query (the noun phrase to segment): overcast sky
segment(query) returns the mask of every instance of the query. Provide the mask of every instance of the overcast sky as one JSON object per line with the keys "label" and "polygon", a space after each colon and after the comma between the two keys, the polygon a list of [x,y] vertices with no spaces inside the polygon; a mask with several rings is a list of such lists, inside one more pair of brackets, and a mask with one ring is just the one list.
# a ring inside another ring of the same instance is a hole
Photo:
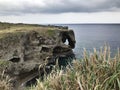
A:
{"label": "overcast sky", "polygon": [[120,0],[0,0],[0,21],[10,22],[25,23],[34,23],[43,24],[64,23],[120,23]]}

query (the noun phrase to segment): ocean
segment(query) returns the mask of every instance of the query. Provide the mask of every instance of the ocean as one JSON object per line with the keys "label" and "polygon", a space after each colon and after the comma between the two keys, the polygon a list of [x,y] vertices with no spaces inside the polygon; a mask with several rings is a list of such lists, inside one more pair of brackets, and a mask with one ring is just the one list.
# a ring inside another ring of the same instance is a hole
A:
{"label": "ocean", "polygon": [[99,52],[100,48],[101,48],[105,46],[105,44],[110,46],[111,52],[111,56],[115,56],[114,55],[117,51],[117,50],[120,46],[120,24],[67,24],[62,26],[67,26],[70,28],[68,29],[73,29],[75,34],[76,42],[76,46],[74,50],[73,50],[76,56],[76,58],[81,58],[83,55],[84,48],[89,52],[93,52],[93,48],[96,48]]}

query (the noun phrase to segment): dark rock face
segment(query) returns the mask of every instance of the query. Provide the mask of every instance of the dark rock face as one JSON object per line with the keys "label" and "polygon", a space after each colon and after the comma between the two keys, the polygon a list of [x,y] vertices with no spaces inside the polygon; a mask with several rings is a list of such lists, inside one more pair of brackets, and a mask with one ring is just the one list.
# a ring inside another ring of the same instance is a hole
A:
{"label": "dark rock face", "polygon": [[75,44],[76,40],[75,42],[75,36],[73,31],[71,29],[70,31],[66,32],[68,31],[65,31],[61,33],[62,35],[61,34],[62,40],[62,41],[64,44],[67,39],[68,39],[69,45],[72,49],[75,48]]}
{"label": "dark rock face", "polygon": [[[73,31],[71,30],[66,29],[64,30],[56,30],[54,31],[54,35],[50,36],[48,35],[45,36],[40,33],[38,32],[40,31],[35,31],[35,30],[21,34],[17,37],[16,38],[17,40],[15,41],[13,37],[7,37],[10,39],[7,45],[4,41],[0,41],[0,47],[1,45],[0,54],[0,60],[7,60],[13,63],[14,64],[9,65],[6,70],[6,74],[8,74],[12,79],[13,77],[13,81],[19,81],[19,85],[20,84],[23,82],[20,80],[24,80],[28,75],[28,80],[33,79],[31,78],[29,78],[30,73],[31,71],[31,77],[33,72],[33,76],[35,76],[34,74],[37,72],[38,68],[40,65],[45,66],[43,65],[50,66],[51,64],[55,64],[55,58],[58,57],[65,57],[68,55],[69,55],[73,54],[72,50],[75,46],[75,36]],[[68,45],[65,44],[66,40],[68,40]],[[15,85],[16,87],[18,86],[16,85]]]}

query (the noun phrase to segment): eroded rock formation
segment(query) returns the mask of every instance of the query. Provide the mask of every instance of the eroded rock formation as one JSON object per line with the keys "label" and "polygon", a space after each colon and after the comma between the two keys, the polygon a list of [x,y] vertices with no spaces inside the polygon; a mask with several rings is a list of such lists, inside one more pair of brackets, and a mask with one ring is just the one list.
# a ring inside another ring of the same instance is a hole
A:
{"label": "eroded rock formation", "polygon": [[[2,38],[0,38],[0,60],[8,61],[12,63],[6,67],[6,69],[5,73],[9,75],[12,79],[14,81],[11,81],[12,83],[15,82],[16,87],[18,85],[19,85],[18,83],[24,83],[20,80],[26,81],[23,79],[30,80],[29,75],[31,75],[36,76],[33,74],[36,74],[39,66],[41,65],[45,66],[44,65],[48,66],[52,64],[55,64],[55,61],[54,61],[56,57],[66,57],[70,55],[70,57],[73,53],[72,49],[75,47],[75,36],[73,31],[72,30],[68,30],[68,28],[64,29],[59,28],[57,29],[56,27],[56,30],[46,30],[46,32],[44,34],[39,32],[39,28],[38,30],[34,30],[34,29],[29,31],[23,32],[12,33],[6,34],[6,37]],[[65,44],[66,40],[68,40],[68,45]],[[29,77],[28,78],[28,79],[25,78]],[[17,81],[17,85],[16,84]]]}

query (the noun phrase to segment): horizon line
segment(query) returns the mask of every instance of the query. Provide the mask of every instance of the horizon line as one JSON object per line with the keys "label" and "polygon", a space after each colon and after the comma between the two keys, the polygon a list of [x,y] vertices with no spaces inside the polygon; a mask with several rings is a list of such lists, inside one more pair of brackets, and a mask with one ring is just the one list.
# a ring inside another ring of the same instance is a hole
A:
{"label": "horizon line", "polygon": [[86,25],[84,24],[88,25],[92,24],[90,25],[95,24],[102,24],[100,25],[105,24],[111,24],[109,25],[113,24],[117,24],[115,25],[119,24],[120,24],[120,23],[114,22],[106,22],[100,23],[102,22],[98,23],[91,22],[85,23],[80,23],[82,22],[78,23],[32,23],[20,22],[10,22],[4,21],[0,21],[0,23],[7,23],[20,24],[18,23],[25,24],[32,24],[45,25],[58,25],[56,24],[60,25],[64,25],[62,24],[69,25],[74,25],[72,24],[76,25],[74,24],[78,25],[76,24]]}

